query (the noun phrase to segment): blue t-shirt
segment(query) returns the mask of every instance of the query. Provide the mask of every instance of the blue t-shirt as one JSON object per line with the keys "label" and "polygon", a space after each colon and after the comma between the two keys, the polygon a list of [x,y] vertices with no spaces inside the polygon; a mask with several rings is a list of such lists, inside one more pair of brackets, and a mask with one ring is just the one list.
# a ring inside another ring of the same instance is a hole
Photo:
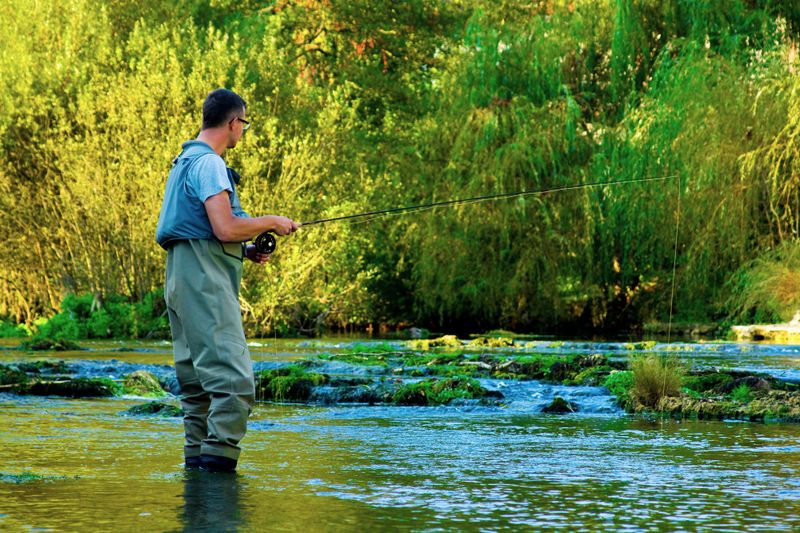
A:
{"label": "blue t-shirt", "polygon": [[241,208],[233,178],[221,157],[206,143],[194,140],[182,144],[183,151],[174,162],[168,178],[156,232],[156,241],[166,250],[172,241],[188,239],[214,239],[213,230],[206,211],[204,203],[207,199],[223,191],[228,191],[233,215],[239,217],[248,217],[247,213]]}

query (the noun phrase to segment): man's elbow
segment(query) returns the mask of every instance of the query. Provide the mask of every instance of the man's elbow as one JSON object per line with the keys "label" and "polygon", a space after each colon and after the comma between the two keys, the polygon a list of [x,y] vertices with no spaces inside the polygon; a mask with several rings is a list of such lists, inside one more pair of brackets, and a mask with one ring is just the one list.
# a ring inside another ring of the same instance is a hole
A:
{"label": "man's elbow", "polygon": [[235,235],[230,226],[226,225],[213,225],[212,230],[215,238],[222,242],[233,242],[236,240]]}

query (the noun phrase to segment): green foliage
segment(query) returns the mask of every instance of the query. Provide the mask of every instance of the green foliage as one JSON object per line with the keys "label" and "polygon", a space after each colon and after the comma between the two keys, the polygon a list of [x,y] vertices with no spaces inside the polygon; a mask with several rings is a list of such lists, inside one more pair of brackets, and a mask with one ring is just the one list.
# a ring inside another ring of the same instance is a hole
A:
{"label": "green foliage", "polygon": [[[200,106],[207,92],[222,85],[243,94],[255,126],[225,160],[242,174],[241,202],[251,214],[280,213],[304,221],[396,206],[495,193],[655,177],[665,181],[589,188],[417,213],[359,224],[313,225],[282,241],[270,265],[245,268],[241,299],[246,327],[254,334],[315,334],[325,328],[414,323],[433,329],[619,329],[668,318],[677,220],[680,205],[674,310],[680,320],[783,318],[795,301],[788,291],[770,301],[768,286],[788,287],[777,256],[800,234],[800,150],[800,83],[797,47],[800,16],[796,1],[578,0],[573,2],[326,0],[279,3],[183,0],[166,4],[115,0],[62,2],[8,0],[0,18],[0,240],[0,316],[28,325],[51,316],[39,333],[57,339],[167,335],[162,297],[164,255],[152,240],[166,175],[181,143],[197,134]],[[95,309],[88,295],[100,295],[104,305]],[[74,299],[59,308],[63,293]]]}
{"label": "green foliage", "polygon": [[159,290],[147,294],[141,302],[129,303],[122,296],[112,295],[104,299],[90,294],[65,296],[61,305],[61,312],[40,323],[34,340],[46,338],[58,341],[91,338],[137,338],[167,335],[169,328],[163,296],[163,291]]}
{"label": "green foliage", "polygon": [[4,320],[0,320],[0,338],[24,337],[28,335],[28,330],[22,325],[15,325]]}
{"label": "green foliage", "polygon": [[644,407],[652,409],[656,407],[661,399],[672,396],[678,396],[680,393],[683,368],[676,359],[655,355],[645,355],[634,358],[630,365],[633,378],[631,393],[633,400]]}

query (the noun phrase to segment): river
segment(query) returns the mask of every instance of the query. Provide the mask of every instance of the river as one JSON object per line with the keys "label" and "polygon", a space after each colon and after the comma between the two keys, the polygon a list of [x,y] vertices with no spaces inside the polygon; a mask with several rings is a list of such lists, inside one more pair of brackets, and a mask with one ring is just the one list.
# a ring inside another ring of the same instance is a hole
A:
{"label": "river", "polygon": [[[0,393],[0,475],[0,531],[348,531],[357,530],[474,531],[508,530],[619,531],[790,531],[800,529],[800,424],[657,419],[624,414],[600,387],[561,387],[532,382],[489,381],[507,396],[503,406],[396,407],[392,406],[258,404],[252,415],[236,475],[185,472],[182,466],[182,426],[179,419],[127,417],[119,413],[143,400],[135,398],[87,399],[33,398]],[[54,358],[77,364],[88,375],[117,375],[140,367],[169,374],[170,348],[167,343],[115,342],[85,343],[91,350],[46,355],[14,350],[12,341],[4,341],[0,362]],[[710,343],[658,345],[650,349],[674,351],[696,365],[754,369],[792,379],[800,377],[800,346]],[[257,368],[318,353],[349,349],[353,341],[273,341],[266,338],[250,345]],[[525,349],[566,353],[604,353],[612,357],[627,357],[625,344],[533,341]],[[557,416],[538,412],[555,395],[568,396],[581,407],[579,413]],[[28,480],[18,477],[26,471],[42,477]]]}

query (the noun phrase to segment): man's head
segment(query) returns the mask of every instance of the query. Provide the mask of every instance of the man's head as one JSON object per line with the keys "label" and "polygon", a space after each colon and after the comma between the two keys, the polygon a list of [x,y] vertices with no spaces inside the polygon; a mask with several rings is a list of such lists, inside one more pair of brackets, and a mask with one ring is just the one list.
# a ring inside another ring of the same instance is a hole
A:
{"label": "man's head", "polygon": [[227,134],[227,148],[233,148],[236,144],[249,124],[245,119],[246,113],[246,103],[239,95],[229,90],[221,88],[210,92],[204,102],[202,112],[202,131],[214,129]]}

